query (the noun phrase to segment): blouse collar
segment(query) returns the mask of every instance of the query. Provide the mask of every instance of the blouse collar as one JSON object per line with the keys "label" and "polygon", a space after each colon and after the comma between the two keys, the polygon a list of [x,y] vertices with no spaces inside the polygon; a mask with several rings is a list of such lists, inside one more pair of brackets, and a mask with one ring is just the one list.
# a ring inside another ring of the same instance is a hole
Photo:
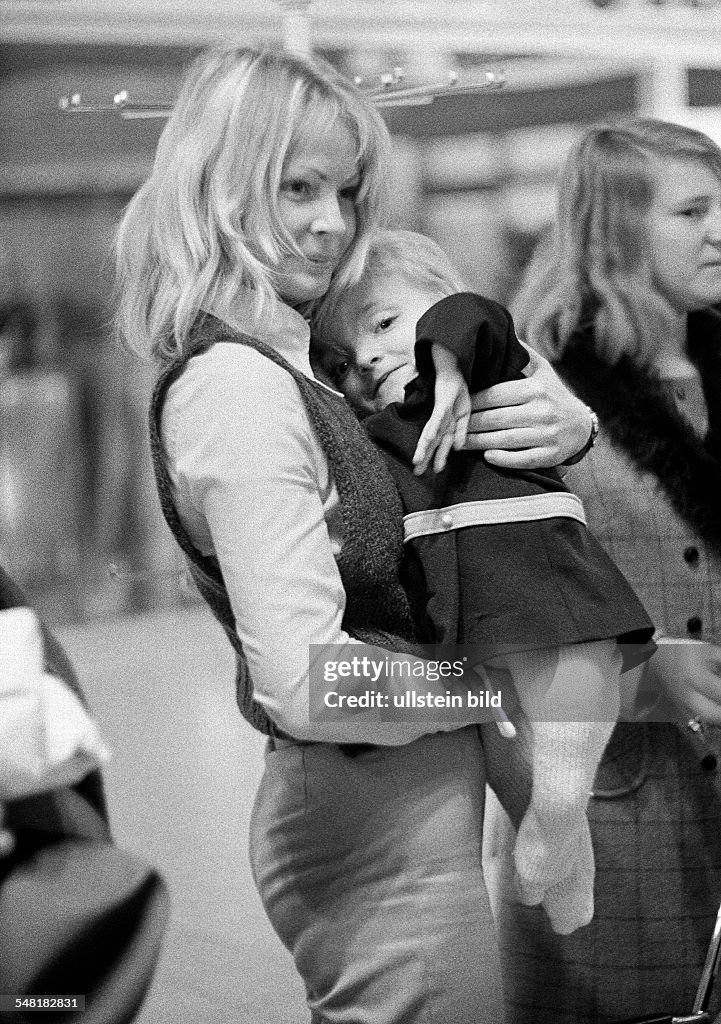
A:
{"label": "blouse collar", "polygon": [[[214,306],[208,311],[237,331],[264,342],[272,347],[292,365],[307,377],[316,381],[335,394],[341,394],[314,375],[309,359],[310,339],[310,327],[308,321],[295,309],[280,301],[276,302],[272,308],[260,318],[255,315],[250,295],[246,292],[241,292],[232,309],[220,309]],[[242,300],[247,293],[247,301]]]}

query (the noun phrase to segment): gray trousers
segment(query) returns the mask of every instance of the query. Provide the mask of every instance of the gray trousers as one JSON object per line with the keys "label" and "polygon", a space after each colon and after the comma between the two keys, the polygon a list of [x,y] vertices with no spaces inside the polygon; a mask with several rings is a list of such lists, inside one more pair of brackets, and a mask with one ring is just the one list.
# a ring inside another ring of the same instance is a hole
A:
{"label": "gray trousers", "polygon": [[250,854],[254,878],[271,923],[292,955],[306,986],[312,1022],[321,1024],[503,1024],[503,1006],[497,941],[481,867],[481,847],[485,776],[478,730],[470,726],[452,733],[431,734],[403,747],[375,747],[352,758],[332,744],[287,744],[269,750],[251,821]]}

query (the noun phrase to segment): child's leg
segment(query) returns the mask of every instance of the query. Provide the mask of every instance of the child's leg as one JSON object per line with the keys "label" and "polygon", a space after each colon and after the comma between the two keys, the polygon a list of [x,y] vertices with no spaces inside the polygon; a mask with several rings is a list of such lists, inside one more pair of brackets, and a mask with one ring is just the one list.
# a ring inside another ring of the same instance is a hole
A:
{"label": "child's leg", "polygon": [[[524,903],[534,904],[543,901],[554,925],[555,903],[560,900],[564,907],[558,916],[559,930],[571,930],[590,920],[592,909],[593,861],[585,813],[595,773],[618,713],[621,658],[615,640],[549,650],[526,652],[506,657],[522,707],[531,722],[533,737],[533,782],[530,806],[520,826],[514,855],[518,877],[519,894]],[[576,897],[572,897],[572,877],[577,879]]]}
{"label": "child's leg", "polygon": [[[495,723],[483,723],[480,727],[487,770],[487,780],[513,824],[517,832],[530,805],[533,780],[533,730],[522,711],[518,711],[512,716],[517,732],[516,738],[510,742],[500,736]],[[577,854],[574,865],[567,877],[549,887],[542,902],[554,930],[562,934],[567,934],[588,923],[593,915],[593,887],[595,868],[590,832],[586,818],[582,816],[578,839]]]}

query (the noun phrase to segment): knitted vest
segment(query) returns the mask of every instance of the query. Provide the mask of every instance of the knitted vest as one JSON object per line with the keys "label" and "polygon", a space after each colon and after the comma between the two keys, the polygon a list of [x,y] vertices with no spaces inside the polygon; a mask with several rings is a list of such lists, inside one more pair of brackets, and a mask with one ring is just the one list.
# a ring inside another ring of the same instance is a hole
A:
{"label": "knitted vest", "polygon": [[252,726],[271,737],[283,735],[253,696],[253,688],[224,580],[218,566],[194,546],[182,524],[174,504],[170,480],[164,460],[160,430],[162,409],[169,387],[181,375],[190,357],[205,351],[215,343],[230,342],[248,345],[285,369],[295,381],[314,430],[327,457],[339,495],[343,535],[338,565],[346,597],[343,628],[356,639],[395,650],[413,650],[415,635],[407,599],[398,577],[403,544],[402,510],[398,494],[382,458],[372,446],[346,402],[300,372],[269,345],[233,331],[215,317],[205,316],[194,328],[188,355],[163,368],[153,390],[150,408],[150,435],[151,453],[162,510],[168,524],[185,555],[194,581],[237,652],[237,701],[243,715]]}

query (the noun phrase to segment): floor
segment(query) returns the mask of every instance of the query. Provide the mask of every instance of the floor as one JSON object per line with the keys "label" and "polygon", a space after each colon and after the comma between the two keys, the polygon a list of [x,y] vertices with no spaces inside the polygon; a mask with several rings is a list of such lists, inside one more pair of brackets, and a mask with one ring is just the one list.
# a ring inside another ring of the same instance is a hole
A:
{"label": "floor", "polygon": [[246,724],[234,705],[233,655],[219,627],[202,607],[172,612],[111,620],[57,631],[74,664],[113,757],[105,773],[116,843],[144,857],[162,871],[171,889],[172,918],[154,985],[136,1024],[300,1024],[308,1020],[302,989],[291,961],[266,920],[250,876],[247,855],[248,824],[254,791],[262,769],[263,739]]}

